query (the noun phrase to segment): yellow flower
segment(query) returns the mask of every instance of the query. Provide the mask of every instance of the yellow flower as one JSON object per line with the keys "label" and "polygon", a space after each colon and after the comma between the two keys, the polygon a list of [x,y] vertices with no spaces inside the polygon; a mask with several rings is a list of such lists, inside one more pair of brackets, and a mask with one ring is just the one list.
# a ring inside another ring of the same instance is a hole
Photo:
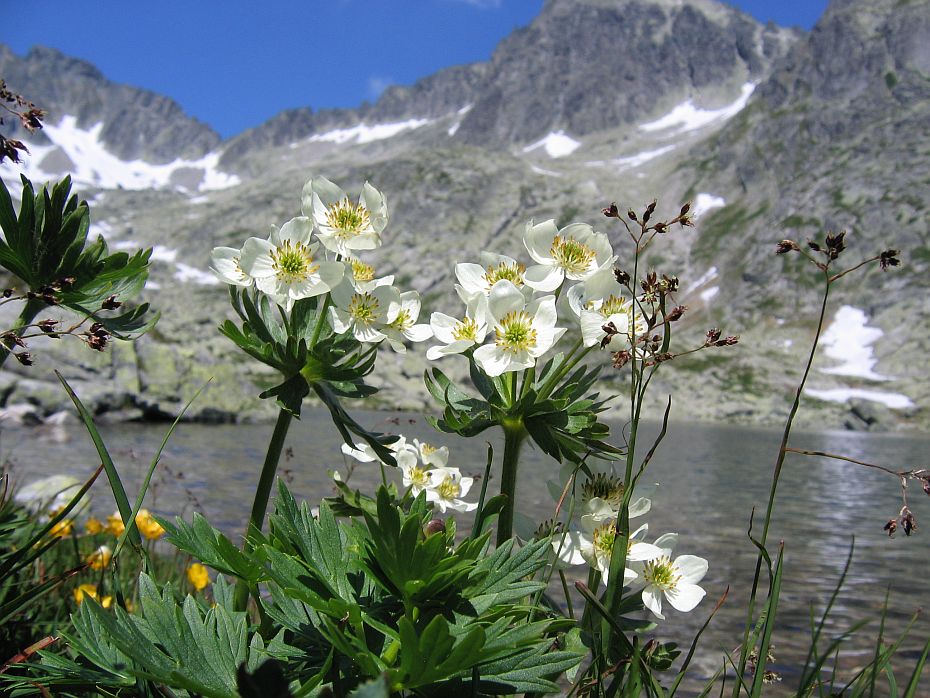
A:
{"label": "yellow flower", "polygon": [[153,540],[160,538],[165,532],[161,525],[155,520],[147,509],[140,509],[136,516],[136,524],[142,536],[148,539]]}
{"label": "yellow flower", "polygon": [[90,517],[85,524],[85,531],[90,535],[95,535],[102,532],[106,529],[101,522],[101,521],[94,517]]}
{"label": "yellow flower", "polygon": [[187,569],[186,574],[188,579],[197,591],[203,590],[210,582],[209,574],[207,568],[203,565],[199,563],[192,563]]}
{"label": "yellow flower", "polygon": [[102,570],[108,566],[112,557],[112,551],[107,545],[101,545],[86,558],[86,561],[93,570]]}
{"label": "yellow flower", "polygon": [[49,533],[51,536],[63,538],[72,535],[73,531],[73,520],[69,519],[63,519],[53,526]]}
{"label": "yellow flower", "polygon": [[93,584],[82,584],[73,590],[73,595],[76,602],[79,606],[83,601],[85,596],[92,598],[100,603],[103,608],[109,608],[112,604],[112,596],[104,596],[101,600],[98,596],[97,586]]}
{"label": "yellow flower", "polygon": [[125,530],[124,524],[119,512],[117,512],[107,517],[107,523],[105,530],[115,537],[120,537]]}

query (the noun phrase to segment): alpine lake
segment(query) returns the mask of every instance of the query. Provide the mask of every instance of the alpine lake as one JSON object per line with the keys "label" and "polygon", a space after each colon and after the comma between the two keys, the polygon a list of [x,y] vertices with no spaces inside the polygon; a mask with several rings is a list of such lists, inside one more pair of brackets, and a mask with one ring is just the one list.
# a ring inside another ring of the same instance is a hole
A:
{"label": "alpine lake", "polygon": [[[872,661],[878,639],[882,609],[888,599],[883,641],[893,642],[924,603],[930,583],[930,555],[925,528],[930,531],[930,498],[913,482],[906,493],[919,527],[908,538],[901,530],[891,539],[882,528],[902,506],[900,481],[888,474],[844,461],[788,454],[781,477],[769,544],[773,560],[784,540],[784,576],[770,667],[782,676],[764,695],[787,695],[796,687],[813,628],[834,591],[852,550],[851,564],[825,630],[821,648],[862,620],[870,621],[842,646],[840,672],[848,676]],[[674,554],[696,554],[709,560],[709,572],[701,584],[708,594],[694,611],[685,615],[670,609],[651,636],[677,642],[685,654],[692,639],[728,587],[728,596],[701,639],[683,694],[697,695],[706,681],[724,666],[724,655],[740,644],[757,555],[748,535],[753,510],[759,535],[781,433],[777,430],[672,422],[643,480],[658,484],[650,513],[632,523],[649,522],[649,541],[668,531],[680,534]],[[165,448],[144,506],[162,515],[190,517],[195,509],[238,542],[241,538],[273,424],[215,425],[180,424]],[[296,496],[314,504],[333,493],[332,472],[337,470],[353,487],[372,494],[382,479],[379,467],[345,458],[340,451],[340,438],[325,410],[309,409],[292,424],[279,472]],[[22,485],[41,476],[63,473],[88,478],[99,462],[93,444],[79,423],[64,426],[6,427],[0,431],[0,452]],[[792,437],[791,447],[834,453],[899,470],[926,466],[930,436],[850,432],[804,433],[802,424]],[[489,442],[499,457],[503,442],[498,428],[469,440],[435,432],[421,415],[370,412],[355,415],[366,427],[450,446],[450,463],[472,477],[483,475]],[[102,424],[101,431],[132,500],[169,425]],[[558,480],[560,466],[529,444],[524,447],[518,482],[518,512],[539,522],[552,517],[555,507],[546,480]],[[905,685],[930,632],[930,618],[918,617],[894,662],[897,682]],[[93,488],[92,512],[103,517],[116,509],[103,475]],[[645,453],[659,427],[650,423],[639,440]],[[930,695],[930,676],[925,676],[917,695]],[[578,580],[586,576],[585,567],[569,570]],[[471,525],[467,515],[459,515],[460,531]],[[553,597],[562,598],[561,585],[552,584]],[[465,498],[475,502],[480,483]],[[878,696],[887,691],[883,678],[877,687]],[[623,424],[616,423],[611,431],[621,435]],[[495,493],[494,468],[488,493]]]}

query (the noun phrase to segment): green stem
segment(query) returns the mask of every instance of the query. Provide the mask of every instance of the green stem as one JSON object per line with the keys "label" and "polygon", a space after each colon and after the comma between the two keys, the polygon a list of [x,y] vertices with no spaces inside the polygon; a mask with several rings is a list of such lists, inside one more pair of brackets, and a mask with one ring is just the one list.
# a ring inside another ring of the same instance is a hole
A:
{"label": "green stem", "polygon": [[[250,552],[252,548],[248,535],[254,530],[261,532],[271,491],[288,430],[292,419],[291,413],[281,408],[266,454],[265,460],[254,499],[242,552]],[[235,587],[234,606],[238,611],[245,611],[248,601],[249,589],[244,580],[240,580]]]}
{"label": "green stem", "polygon": [[500,513],[498,523],[497,547],[511,538],[512,534],[515,495],[520,448],[527,435],[521,418],[506,421],[502,424],[505,436],[500,493],[506,496],[506,500]]}
{"label": "green stem", "polygon": [[309,348],[313,348],[318,342],[326,317],[327,311],[331,304],[331,296],[327,292],[322,306],[319,312],[314,330],[309,343]]}
{"label": "green stem", "polygon": [[[796,391],[795,398],[786,421],[779,450],[774,467],[762,533],[759,543],[763,549],[765,545],[773,512],[777,487],[788,448],[788,442],[794,419],[799,408],[802,394],[817,350],[824,323],[831,282],[828,275],[824,291],[817,328],[805,369]],[[762,566],[764,558],[760,549],[757,560],[748,606],[746,623],[739,661],[738,676],[744,675],[750,649],[747,645],[753,624],[753,619]],[[741,682],[737,680],[733,694],[734,698],[739,695]]]}
{"label": "green stem", "polygon": [[[21,313],[9,331],[19,336],[27,326],[31,325],[33,321],[45,305],[43,302],[35,299],[27,299]],[[13,351],[0,343],[0,369]]]}

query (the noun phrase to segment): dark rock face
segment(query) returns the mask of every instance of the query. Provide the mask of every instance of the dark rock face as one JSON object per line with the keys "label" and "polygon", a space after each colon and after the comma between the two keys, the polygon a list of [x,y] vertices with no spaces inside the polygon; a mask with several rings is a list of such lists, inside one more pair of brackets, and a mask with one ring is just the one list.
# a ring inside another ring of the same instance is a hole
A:
{"label": "dark rock face", "polygon": [[773,27],[765,28],[736,10],[714,3],[670,3],[633,0],[616,3],[564,0],[549,0],[540,16],[528,27],[509,36],[496,50],[489,67],[488,84],[463,122],[459,134],[471,144],[529,142],[561,128],[577,136],[643,119],[661,104],[681,100],[697,89],[761,79],[773,59],[780,57],[795,38],[795,33]]}
{"label": "dark rock face", "polygon": [[[8,47],[0,46],[0,74],[12,90],[20,92],[47,112],[46,123],[56,125],[64,115],[75,116],[79,127],[88,129],[99,123],[103,124],[100,137],[110,152],[125,160],[142,159],[157,163],[169,162],[178,157],[197,158],[215,148],[220,142],[219,135],[208,126],[186,115],[178,104],[169,98],[144,90],[111,82],[89,63],[66,56],[53,49],[35,46],[25,58],[17,57]],[[14,133],[18,125],[8,122],[8,133]],[[29,138],[42,142],[45,138],[41,133]]]}

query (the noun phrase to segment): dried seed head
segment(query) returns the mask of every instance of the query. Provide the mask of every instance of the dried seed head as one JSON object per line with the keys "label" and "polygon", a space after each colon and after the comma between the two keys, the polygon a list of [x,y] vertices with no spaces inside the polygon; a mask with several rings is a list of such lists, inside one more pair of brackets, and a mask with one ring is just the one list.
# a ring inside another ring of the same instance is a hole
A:
{"label": "dried seed head", "polygon": [[888,533],[889,537],[893,537],[897,529],[897,519],[891,519],[884,525],[883,529]]}
{"label": "dried seed head", "polygon": [[689,212],[691,208],[692,202],[688,201],[682,206],[680,210],[679,217],[685,216]]}
{"label": "dried seed head", "polygon": [[632,357],[629,351],[625,350],[621,350],[613,354],[613,360],[612,364],[614,368],[621,368],[626,365]]}
{"label": "dried seed head", "polygon": [[113,310],[121,307],[122,303],[118,301],[116,295],[111,295],[101,304],[101,308],[108,310]]}
{"label": "dried seed head", "polygon": [[846,248],[844,240],[845,236],[845,231],[838,233],[828,233],[825,240],[828,255],[831,260],[836,260]]}
{"label": "dried seed head", "polygon": [[680,319],[688,309],[688,307],[683,305],[679,305],[674,308],[667,314],[666,319],[669,322],[674,322]]}
{"label": "dried seed head", "polygon": [[882,252],[880,256],[880,266],[883,271],[890,267],[894,267],[899,266],[900,260],[898,259],[899,251],[894,249],[890,249]]}
{"label": "dried seed head", "polygon": [[792,251],[799,251],[800,249],[799,245],[795,242],[791,240],[786,239],[781,241],[777,245],[776,250],[776,254],[785,254]]}
{"label": "dried seed head", "polygon": [[821,252],[822,250],[821,246],[817,243],[812,240],[808,240],[807,243],[808,247],[813,251],[817,252]]}
{"label": "dried seed head", "polygon": [[618,283],[625,286],[628,286],[630,279],[630,275],[626,272],[620,269],[615,267],[614,270],[614,275]]}
{"label": "dried seed head", "polygon": [[616,203],[614,202],[607,207],[601,210],[604,216],[611,218],[620,218],[620,213]]}
{"label": "dried seed head", "polygon": [[21,364],[25,366],[29,366],[33,365],[33,361],[30,353],[26,352],[20,352],[18,353],[14,353],[14,356],[17,360]]}
{"label": "dried seed head", "polygon": [[647,207],[644,213],[642,222],[643,224],[647,223],[650,218],[654,212],[657,204],[657,200],[653,200]]}
{"label": "dried seed head", "polygon": [[710,345],[715,343],[719,340],[722,333],[720,329],[716,328],[712,328],[707,331],[705,345]]}

